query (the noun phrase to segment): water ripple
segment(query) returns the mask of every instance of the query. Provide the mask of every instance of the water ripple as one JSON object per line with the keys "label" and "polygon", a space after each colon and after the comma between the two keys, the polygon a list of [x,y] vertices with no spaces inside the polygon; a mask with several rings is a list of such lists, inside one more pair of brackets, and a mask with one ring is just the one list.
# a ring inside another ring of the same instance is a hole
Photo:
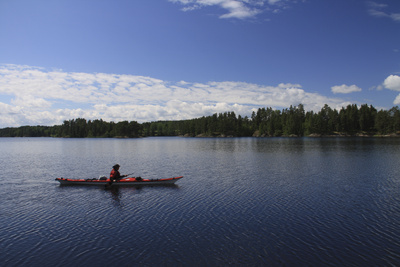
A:
{"label": "water ripple", "polygon": [[[24,142],[25,148],[2,143],[4,151],[14,151],[17,158],[11,153],[0,155],[0,162],[9,162],[17,177],[11,180],[1,175],[2,186],[0,218],[0,261],[6,266],[178,266],[378,266],[395,266],[400,264],[400,179],[397,174],[400,158],[399,141],[364,141],[361,148],[347,139],[318,141],[313,139],[167,139],[134,140],[63,140],[39,141],[29,149],[29,142]],[[175,187],[128,187],[110,190],[98,187],[61,187],[52,180],[59,172],[78,176],[87,172],[89,177],[98,177],[99,168],[117,160],[114,154],[103,153],[105,149],[130,156],[117,161],[127,168],[131,166],[150,176],[159,177],[167,172],[186,176]],[[95,164],[83,166],[77,163],[89,160]],[[80,147],[85,147],[90,153],[80,153]],[[56,168],[47,168],[49,161]],[[49,156],[45,151],[53,151]]]}

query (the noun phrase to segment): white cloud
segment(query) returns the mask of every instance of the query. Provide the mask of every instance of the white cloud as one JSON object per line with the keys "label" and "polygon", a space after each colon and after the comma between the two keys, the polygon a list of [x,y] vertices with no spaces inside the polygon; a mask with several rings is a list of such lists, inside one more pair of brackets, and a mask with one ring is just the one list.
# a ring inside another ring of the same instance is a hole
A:
{"label": "white cloud", "polygon": [[367,1],[368,6],[371,8],[386,8],[387,6],[387,4],[378,3],[373,1]]}
{"label": "white cloud", "polygon": [[204,7],[217,6],[225,10],[227,13],[220,16],[220,18],[234,18],[241,19],[252,18],[266,10],[270,10],[270,8],[261,9],[265,4],[269,5],[274,6],[274,11],[278,10],[277,6],[281,5],[284,6],[284,2],[287,2],[287,0],[168,0],[174,3],[178,3],[184,6],[183,11],[190,11],[202,8]]}
{"label": "white cloud", "polygon": [[388,89],[396,91],[400,91],[400,76],[396,75],[391,75],[387,77],[383,83],[383,86]]}
{"label": "white cloud", "polygon": [[20,106],[32,108],[41,109],[47,108],[51,107],[51,103],[42,98],[37,98],[31,95],[21,95],[23,96],[19,96],[15,99],[11,100],[11,103],[15,105],[16,106]]}
{"label": "white cloud", "polygon": [[51,125],[60,124],[65,120],[81,117],[88,119],[101,119],[108,121],[134,120],[140,122],[160,120],[178,120],[195,118],[233,110],[237,115],[250,116],[252,111],[261,107],[284,108],[294,105],[303,104],[306,110],[319,110],[326,104],[333,108],[340,108],[349,104],[340,99],[325,97],[316,93],[309,93],[298,84],[282,83],[276,86],[261,85],[235,81],[199,83],[191,83],[183,81],[175,82],[169,82],[149,77],[142,76],[99,73],[94,74],[57,71],[47,71],[41,68],[15,65],[0,65],[0,128],[11,126],[30,125]]}
{"label": "white cloud", "polygon": [[368,9],[369,14],[375,17],[380,17],[389,18],[393,20],[393,21],[400,22],[400,12],[399,14],[397,10],[396,12],[398,13],[392,13],[384,11],[382,10],[390,7],[388,5],[375,2],[371,1],[368,1],[367,3],[369,7],[369,11]]}
{"label": "white cloud", "polygon": [[4,119],[3,118],[18,114],[20,113],[21,109],[20,107],[16,107],[5,103],[0,102],[0,118]]}
{"label": "white cloud", "polygon": [[332,92],[335,94],[339,93],[346,94],[354,92],[358,92],[362,91],[362,89],[355,85],[350,85],[350,86],[343,84],[344,85],[336,86],[331,87]]}
{"label": "white cloud", "polygon": [[396,105],[400,105],[400,93],[395,99],[393,103]]}
{"label": "white cloud", "polygon": [[[377,90],[381,90],[384,88],[395,91],[400,91],[400,76],[396,75],[389,75],[384,81],[381,85],[377,86]],[[399,105],[400,103],[400,93],[395,99],[393,102],[395,105]]]}
{"label": "white cloud", "polygon": [[247,6],[242,2],[238,1],[225,1],[220,5],[224,8],[230,12],[219,17],[222,18],[237,18],[241,19],[255,16],[261,12],[260,10],[255,8],[251,8]]}

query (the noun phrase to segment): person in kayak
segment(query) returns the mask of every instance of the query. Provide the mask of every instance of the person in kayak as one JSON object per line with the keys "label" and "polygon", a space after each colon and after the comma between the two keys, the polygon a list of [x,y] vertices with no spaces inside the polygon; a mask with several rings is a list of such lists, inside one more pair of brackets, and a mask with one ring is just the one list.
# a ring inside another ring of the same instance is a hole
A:
{"label": "person in kayak", "polygon": [[120,166],[121,165],[118,164],[114,165],[112,170],[110,174],[110,182],[111,184],[114,180],[117,181],[125,177],[127,177],[127,175],[120,175],[120,174],[119,170]]}

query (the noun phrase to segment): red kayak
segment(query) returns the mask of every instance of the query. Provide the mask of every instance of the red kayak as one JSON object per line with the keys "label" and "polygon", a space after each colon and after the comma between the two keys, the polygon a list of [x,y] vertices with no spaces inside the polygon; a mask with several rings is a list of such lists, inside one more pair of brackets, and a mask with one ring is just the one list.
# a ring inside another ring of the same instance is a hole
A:
{"label": "red kayak", "polygon": [[[138,177],[128,177],[112,183],[112,186],[138,185],[168,185],[173,184],[184,176],[180,176],[178,177],[169,178],[153,179],[145,179]],[[61,185],[108,185],[110,181],[109,179],[104,179],[100,178],[100,179],[95,178],[91,179],[80,179],[60,178],[56,178],[55,180],[60,182]]]}

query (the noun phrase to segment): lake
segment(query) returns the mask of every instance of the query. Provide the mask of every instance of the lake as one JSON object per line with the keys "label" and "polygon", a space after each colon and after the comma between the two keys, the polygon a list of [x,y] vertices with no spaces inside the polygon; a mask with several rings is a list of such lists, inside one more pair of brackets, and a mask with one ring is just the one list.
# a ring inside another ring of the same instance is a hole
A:
{"label": "lake", "polygon": [[[159,138],[120,139],[4,138],[0,138],[0,163],[2,167],[0,194],[1,203],[0,220],[0,261],[2,266],[275,266],[400,266],[400,138],[197,138],[163,137]],[[61,186],[53,179],[57,177],[76,178],[93,178],[109,174],[114,163],[120,163],[122,174],[133,173],[144,178],[162,178],[184,176],[175,186],[127,187],[112,189],[95,186]]]}

